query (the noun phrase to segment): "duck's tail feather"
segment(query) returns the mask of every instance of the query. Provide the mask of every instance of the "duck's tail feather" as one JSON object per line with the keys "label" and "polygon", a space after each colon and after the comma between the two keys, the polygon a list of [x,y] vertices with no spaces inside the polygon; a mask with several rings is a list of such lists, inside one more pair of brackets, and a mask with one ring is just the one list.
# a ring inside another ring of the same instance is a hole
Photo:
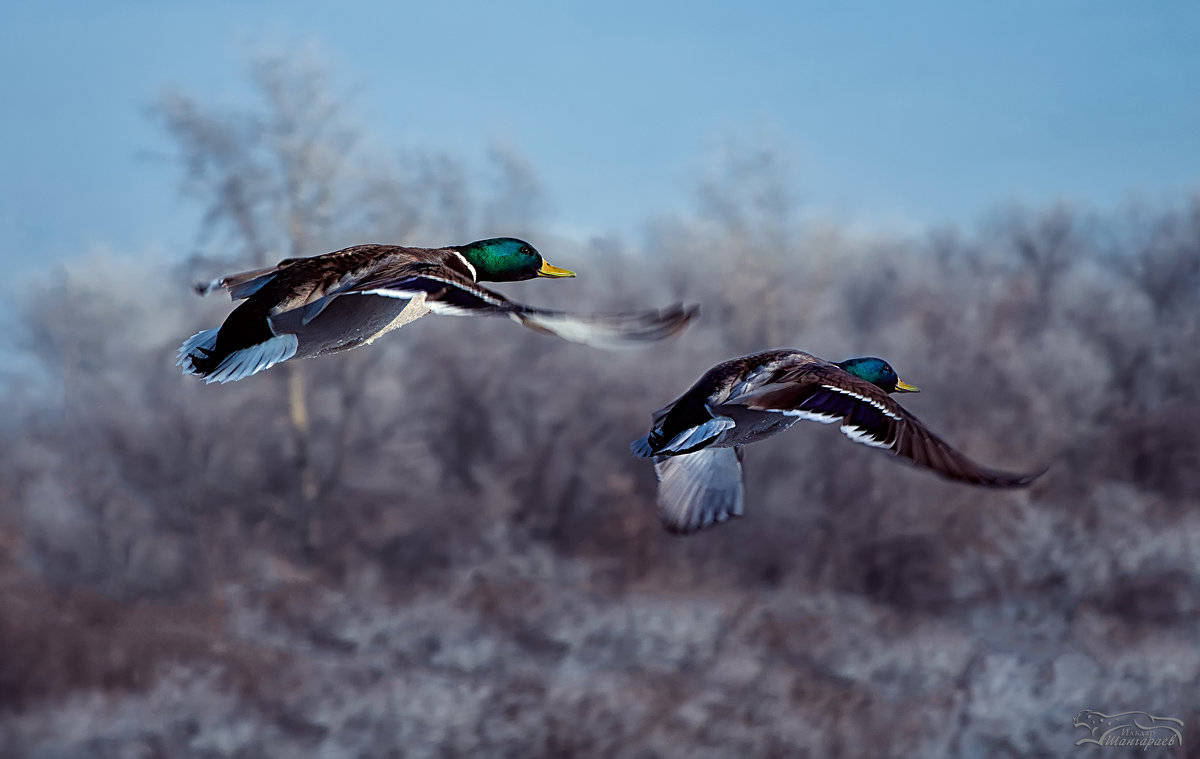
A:
{"label": "duck's tail feather", "polygon": [[650,443],[652,433],[635,440],[630,443],[630,449],[634,456],[641,458],[649,458],[655,455]]}
{"label": "duck's tail feather", "polygon": [[191,359],[197,351],[203,355],[211,353],[214,349],[219,331],[219,326],[196,333],[185,341],[177,351],[177,366],[184,367],[184,373],[198,373],[191,368]]}
{"label": "duck's tail feather", "polygon": [[178,351],[177,365],[183,367],[183,373],[198,375],[208,383],[216,382],[223,383],[239,380],[257,373],[294,356],[298,347],[298,341],[295,335],[288,334],[275,336],[254,345],[235,351],[223,357],[215,355],[219,328],[213,328],[198,333],[184,342]]}
{"label": "duck's tail feather", "polygon": [[694,453],[675,456],[656,456],[654,460],[655,471],[659,482],[657,501],[660,517],[665,528],[671,533],[688,534],[742,515],[744,499],[742,477],[742,445],[729,448],[708,447]]}

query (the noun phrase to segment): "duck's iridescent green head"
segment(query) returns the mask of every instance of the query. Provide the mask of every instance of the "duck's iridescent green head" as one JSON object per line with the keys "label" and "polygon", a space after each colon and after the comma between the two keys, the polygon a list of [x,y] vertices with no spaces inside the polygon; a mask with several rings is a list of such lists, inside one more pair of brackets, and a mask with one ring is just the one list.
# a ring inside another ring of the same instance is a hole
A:
{"label": "duck's iridescent green head", "polygon": [[882,359],[871,357],[851,358],[836,365],[848,373],[872,383],[889,393],[900,392],[919,392],[919,388],[900,381],[890,364]]}
{"label": "duck's iridescent green head", "polygon": [[478,281],[518,281],[541,277],[559,278],[576,276],[573,272],[553,266],[547,263],[533,246],[521,240],[513,238],[493,238],[474,242],[455,248],[476,268]]}

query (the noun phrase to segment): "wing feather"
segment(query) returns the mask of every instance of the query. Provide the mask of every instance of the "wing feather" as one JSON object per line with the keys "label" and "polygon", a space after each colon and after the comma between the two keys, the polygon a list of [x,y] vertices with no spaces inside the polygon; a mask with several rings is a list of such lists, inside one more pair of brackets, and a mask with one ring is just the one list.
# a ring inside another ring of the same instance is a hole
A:
{"label": "wing feather", "polygon": [[460,316],[476,316],[497,315],[506,316],[528,328],[573,342],[609,349],[626,348],[664,339],[681,331],[695,316],[698,309],[677,304],[665,309],[607,314],[582,315],[530,306],[509,300],[503,296],[451,271],[440,270],[436,272],[404,272],[388,277],[374,277],[348,288],[343,292],[394,297],[411,297],[417,292],[427,293],[426,305],[434,314]]}
{"label": "wing feather", "polygon": [[679,534],[688,534],[742,515],[744,500],[742,478],[743,449],[739,446],[731,448],[708,447],[696,452],[683,455],[654,457],[654,466],[659,485],[657,500],[660,518],[666,530]]}
{"label": "wing feather", "polygon": [[1002,488],[1026,486],[1044,472],[1017,473],[998,470],[979,465],[941,439],[879,387],[851,375],[834,366],[814,366],[791,382],[777,382],[727,402],[762,411],[773,411],[821,422],[839,421],[842,432],[854,442],[886,450],[920,467],[928,469],[946,478],[982,486]]}

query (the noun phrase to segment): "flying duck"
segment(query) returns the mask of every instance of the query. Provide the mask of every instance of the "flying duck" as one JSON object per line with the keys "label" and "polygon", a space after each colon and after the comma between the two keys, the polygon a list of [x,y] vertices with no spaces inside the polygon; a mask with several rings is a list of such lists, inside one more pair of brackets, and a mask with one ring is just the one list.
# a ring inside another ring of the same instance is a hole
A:
{"label": "flying duck", "polygon": [[918,392],[918,388],[902,382],[888,362],[874,357],[855,358],[835,364],[798,350],[772,350],[726,361],[707,371],[686,393],[653,414],[651,433],[630,444],[637,457],[652,458],[659,483],[657,498],[661,520],[668,531],[687,534],[743,514],[743,446],[779,434],[800,420],[839,424],[842,432],[853,441],[883,450],[949,479],[989,488],[1026,487],[1046,470],[1024,474],[995,470],[978,465],[940,439],[891,397],[891,393]]}
{"label": "flying duck", "polygon": [[577,315],[520,304],[480,286],[478,282],[574,277],[573,272],[550,265],[529,243],[513,238],[492,238],[461,246],[430,249],[373,244],[360,245],[313,257],[284,259],[274,266],[227,276],[195,288],[201,295],[223,287],[234,300],[244,300],[219,327],[198,332],[179,347],[177,365],[210,383],[240,380],[287,360],[324,355],[367,345],[384,334],[426,314],[478,316],[503,315],[529,328],[574,342],[605,348],[634,346],[667,338],[681,331],[697,313],[697,309],[676,304],[665,309],[603,315]]}

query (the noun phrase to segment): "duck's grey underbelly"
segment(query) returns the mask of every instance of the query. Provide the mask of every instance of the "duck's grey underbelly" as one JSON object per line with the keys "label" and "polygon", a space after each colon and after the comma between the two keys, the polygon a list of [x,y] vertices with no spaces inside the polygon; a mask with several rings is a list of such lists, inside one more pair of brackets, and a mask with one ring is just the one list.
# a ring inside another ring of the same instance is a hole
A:
{"label": "duck's grey underbelly", "polygon": [[750,444],[783,432],[799,421],[798,417],[790,416],[778,412],[753,410],[733,404],[719,407],[715,410],[718,414],[732,418],[736,426],[725,432],[718,446],[725,447]]}
{"label": "duck's grey underbelly", "polygon": [[[347,295],[333,299],[325,309],[308,324],[301,324],[302,309],[295,309],[271,317],[271,325],[277,334],[295,334],[299,342],[295,358],[308,358],[356,348],[401,325],[396,323],[399,316],[412,301],[372,295]],[[421,312],[409,311],[415,319],[426,312],[420,304],[416,304]]]}

